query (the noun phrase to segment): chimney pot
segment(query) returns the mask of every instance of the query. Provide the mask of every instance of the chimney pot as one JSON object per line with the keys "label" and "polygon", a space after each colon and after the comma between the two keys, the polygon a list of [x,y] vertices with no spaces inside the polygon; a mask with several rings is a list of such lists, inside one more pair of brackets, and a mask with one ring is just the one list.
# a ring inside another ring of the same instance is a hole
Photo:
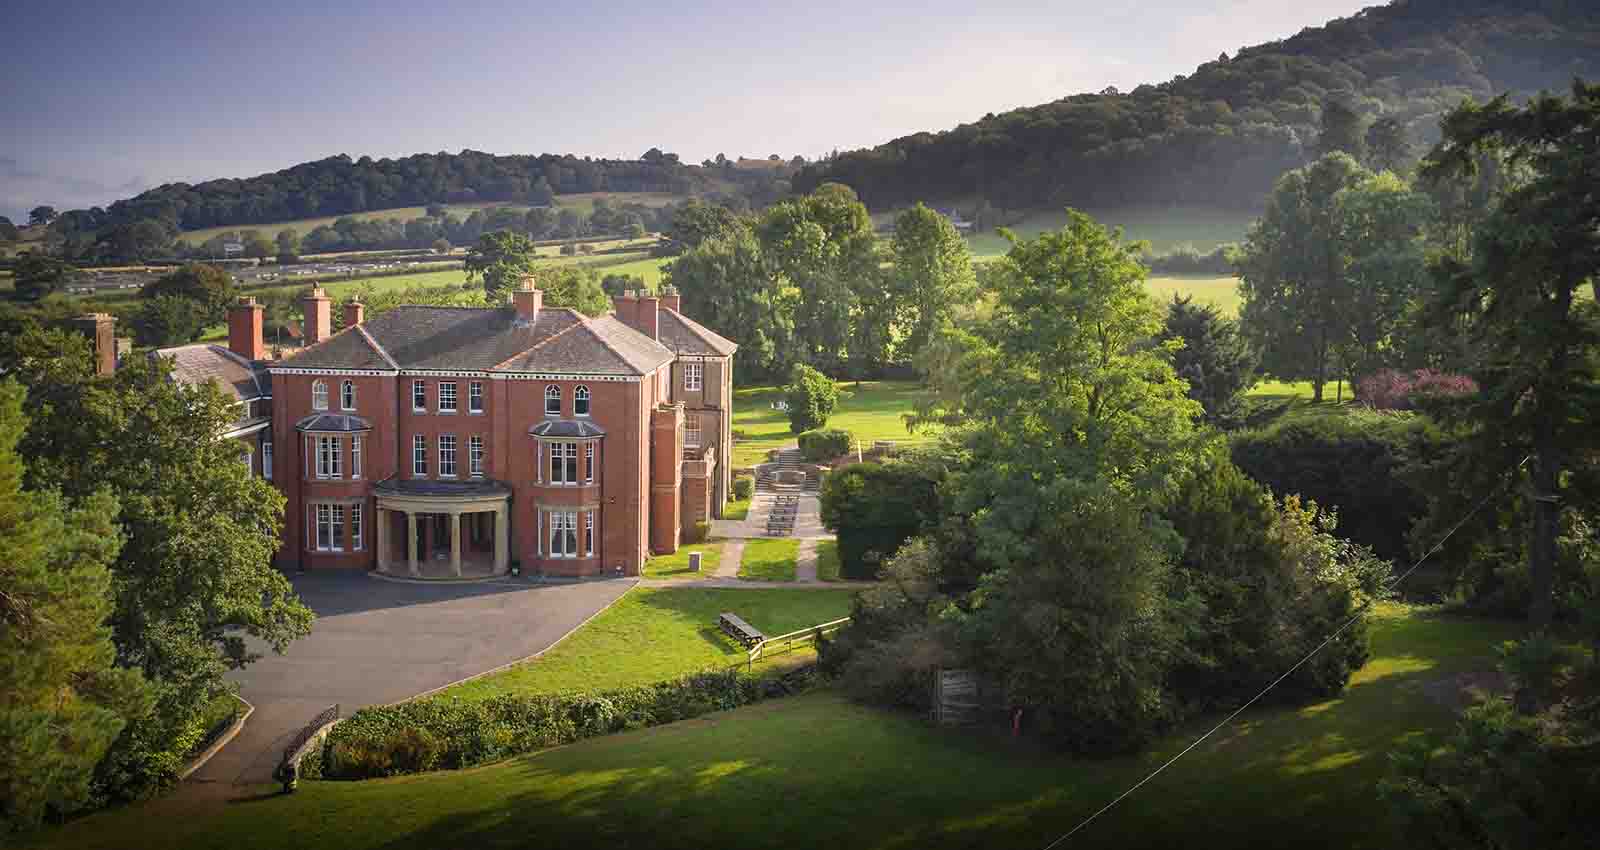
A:
{"label": "chimney pot", "polygon": [[320,286],[315,286],[301,299],[305,317],[304,332],[305,345],[313,345],[326,340],[331,336],[331,300]]}
{"label": "chimney pot", "polygon": [[542,307],[542,290],[535,287],[531,276],[523,279],[518,289],[512,293],[512,300],[516,311],[517,321],[530,324],[536,322]]}
{"label": "chimney pot", "polygon": [[344,304],[344,323],[347,328],[364,323],[364,304],[358,300],[352,300]]}

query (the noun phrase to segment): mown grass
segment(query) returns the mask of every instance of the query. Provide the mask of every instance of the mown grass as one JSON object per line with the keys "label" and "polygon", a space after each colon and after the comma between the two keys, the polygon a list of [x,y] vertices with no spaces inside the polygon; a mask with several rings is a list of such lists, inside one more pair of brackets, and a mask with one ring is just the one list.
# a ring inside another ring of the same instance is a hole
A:
{"label": "mown grass", "polygon": [[1174,295],[1192,298],[1195,303],[1215,306],[1224,316],[1237,317],[1242,301],[1237,288],[1239,279],[1231,276],[1152,276],[1147,279],[1147,286],[1152,296],[1163,309],[1173,301]]}
{"label": "mown grass", "polygon": [[817,560],[817,576],[819,580],[826,582],[832,582],[841,580],[841,564],[837,540],[822,540],[817,542],[816,548]]}
{"label": "mown grass", "polygon": [[[1200,251],[1208,251],[1223,243],[1241,241],[1256,216],[1252,213],[1207,207],[1161,207],[1086,209],[1082,210],[1107,226],[1123,226],[1125,240],[1146,240],[1154,253],[1168,253],[1186,244]],[[1042,232],[1058,230],[1066,223],[1064,209],[1032,211],[1023,219],[1009,228],[1020,237],[1031,238]],[[970,234],[967,242],[977,257],[1000,256],[1010,249],[1009,243],[996,232]]]}
{"label": "mown grass", "polygon": [[[713,539],[699,544],[681,544],[677,552],[670,555],[658,555],[647,560],[642,571],[643,576],[650,578],[699,578],[713,574],[719,565],[725,541]],[[701,570],[697,572],[690,570],[689,557],[690,552],[700,552],[702,556]]]}
{"label": "mown grass", "polygon": [[[1202,718],[1137,755],[1093,760],[1054,754],[996,731],[935,728],[915,715],[867,708],[826,690],[666,726],[586,741],[486,767],[367,782],[304,782],[293,796],[272,794],[232,804],[168,800],[111,811],[47,833],[34,846],[53,849],[152,848],[246,850],[333,846],[360,850],[529,845],[558,847],[925,848],[1043,847],[1183,749],[1215,721]],[[1267,706],[1247,712],[1071,839],[1072,848],[1287,847],[1311,850],[1404,846],[1374,789],[1395,748],[1423,733],[1447,727],[1453,716],[1423,689],[1460,672],[1491,669],[1494,645],[1518,632],[1516,624],[1452,617],[1392,605],[1381,607],[1373,624],[1373,657],[1337,698],[1301,706]],[[776,593],[808,597],[829,591]]]}
{"label": "mown grass", "polygon": [[740,500],[734,500],[729,502],[724,505],[722,518],[728,520],[743,520],[747,518],[752,502],[752,498],[748,498]]}
{"label": "mown grass", "polygon": [[755,581],[775,581],[786,582],[795,581],[799,542],[796,538],[754,538],[746,541],[738,574],[738,578]]}
{"label": "mown grass", "polygon": [[[926,443],[935,437],[933,430],[920,430],[915,434],[908,433],[902,417],[912,412],[925,391],[915,382],[882,381],[878,382],[840,382],[841,397],[835,412],[826,427],[847,429],[869,449],[875,440],[892,440],[901,445]],[[768,450],[795,444],[795,435],[790,432],[787,412],[772,409],[771,404],[783,398],[783,388],[770,386],[739,389],[735,390],[733,430],[744,433],[744,438],[735,438],[733,461],[737,469],[765,462]]]}
{"label": "mown grass", "polygon": [[446,690],[441,696],[479,700],[503,693],[544,693],[605,689],[650,683],[712,667],[724,667],[744,659],[744,650],[720,632],[716,620],[722,612],[733,612],[767,634],[782,634],[849,614],[851,591],[775,589],[685,587],[635,588],[540,658]]}

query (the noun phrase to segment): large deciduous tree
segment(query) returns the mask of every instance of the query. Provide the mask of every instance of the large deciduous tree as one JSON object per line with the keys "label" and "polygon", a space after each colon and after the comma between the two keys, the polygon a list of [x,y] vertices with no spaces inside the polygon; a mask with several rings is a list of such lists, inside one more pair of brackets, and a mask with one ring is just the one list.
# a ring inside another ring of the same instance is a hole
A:
{"label": "large deciduous tree", "polygon": [[748,226],[736,225],[686,252],[667,267],[665,282],[679,289],[685,314],[697,318],[740,345],[735,358],[736,377],[779,375],[790,360],[789,345],[793,331],[791,295],[780,288],[765,261],[761,246]]}
{"label": "large deciduous tree", "polygon": [[469,280],[480,280],[491,299],[504,297],[518,286],[521,279],[534,271],[535,245],[526,235],[508,230],[500,230],[483,234],[468,255],[464,264]]}
{"label": "large deciduous tree", "polygon": [[25,390],[12,379],[0,383],[0,835],[33,827],[48,815],[67,815],[88,804],[94,769],[130,718],[143,714],[149,707],[139,672],[113,667],[116,653],[107,621],[114,607],[110,567],[122,543],[116,523],[118,504],[106,489],[97,490],[71,506],[55,492],[24,489],[24,466],[16,448],[30,422],[23,410]]}
{"label": "large deciduous tree", "polygon": [[611,308],[611,300],[602,287],[600,277],[594,269],[586,266],[542,267],[533,274],[535,285],[544,291],[543,304],[553,308],[569,308],[590,317],[604,315]]}
{"label": "large deciduous tree", "polygon": [[798,358],[836,375],[848,355],[853,315],[864,287],[873,289],[883,284],[876,241],[868,212],[848,187],[828,183],[807,196],[779,202],[768,210],[755,229],[769,268],[774,271],[782,285],[795,288],[798,296],[793,308],[795,345],[799,347]]}
{"label": "large deciduous tree", "polygon": [[231,299],[234,289],[232,277],[224,270],[216,266],[202,263],[190,263],[145,285],[140,292],[141,298],[151,300],[165,296],[189,299],[196,304],[204,324],[215,324],[225,320],[227,307]]}
{"label": "large deciduous tree", "polygon": [[903,338],[897,346],[905,353],[915,354],[928,344],[936,329],[950,317],[956,308],[970,304],[976,292],[976,281],[971,262],[971,253],[965,241],[947,217],[919,203],[896,218],[891,248],[894,266],[892,291],[897,303],[895,322],[904,326]]}
{"label": "large deciduous tree", "polygon": [[28,251],[19,257],[14,268],[14,291],[19,299],[36,301],[65,287],[77,272],[72,265],[47,255]]}
{"label": "large deciduous tree", "polygon": [[1322,155],[1338,152],[1342,152],[1359,161],[1365,158],[1366,133],[1363,120],[1345,96],[1338,95],[1326,99],[1323,104],[1320,127],[1317,142],[1317,152]]}
{"label": "large deciduous tree", "polygon": [[1412,146],[1404,124],[1392,115],[1376,119],[1367,129],[1365,139],[1367,160],[1374,169],[1398,173],[1412,161]]}
{"label": "large deciduous tree", "polygon": [[65,332],[32,330],[3,341],[0,364],[28,386],[30,403],[37,412],[19,446],[29,460],[28,486],[56,490],[73,502],[107,489],[121,505],[116,528],[124,542],[112,567],[114,604],[111,617],[117,666],[142,672],[155,696],[154,710],[131,719],[96,772],[100,793],[121,799],[142,796],[171,781],[202,729],[201,708],[224,688],[226,671],[254,660],[245,638],[254,637],[278,651],[309,631],[312,615],[270,561],[278,547],[284,499],[269,482],[248,476],[238,442],[220,436],[237,421],[237,404],[212,384],[194,387],[173,381],[170,360],[134,358],[110,377],[95,377],[86,340]]}
{"label": "large deciduous tree", "polygon": [[52,222],[58,215],[57,211],[54,207],[47,205],[40,205],[29,211],[29,224],[35,226],[46,225]]}
{"label": "large deciduous tree", "polygon": [[1476,429],[1461,446],[1461,474],[1479,486],[1515,473],[1520,456],[1526,455],[1533,508],[1527,548],[1531,597],[1528,616],[1535,629],[1549,625],[1553,614],[1552,586],[1562,517],[1573,495],[1571,470],[1600,446],[1600,311],[1593,300],[1578,297],[1585,287],[1600,298],[1600,198],[1593,190],[1594,175],[1600,172],[1600,86],[1576,82],[1569,98],[1543,96],[1520,108],[1503,97],[1481,106],[1466,103],[1444,119],[1442,140],[1424,159],[1423,174],[1432,181],[1453,181],[1474,175],[1484,154],[1504,162],[1515,177],[1487,218],[1476,227],[1470,257],[1442,259],[1436,271],[1446,301],[1464,312],[1475,354],[1470,370],[1482,390],[1461,412]]}

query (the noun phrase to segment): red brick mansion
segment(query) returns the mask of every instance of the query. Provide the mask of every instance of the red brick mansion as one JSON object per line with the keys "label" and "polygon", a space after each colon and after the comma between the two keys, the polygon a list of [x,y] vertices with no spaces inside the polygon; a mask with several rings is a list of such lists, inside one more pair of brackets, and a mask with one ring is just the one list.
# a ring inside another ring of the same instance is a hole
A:
{"label": "red brick mansion", "polygon": [[243,407],[239,434],[250,449],[251,469],[274,482],[288,500],[278,561],[284,568],[370,568],[391,574],[439,577],[504,573],[515,560],[524,572],[555,575],[636,574],[650,554],[675,552],[684,529],[720,514],[730,486],[732,343],[681,314],[677,294],[628,293],[615,299],[615,312],[596,318],[542,305],[542,292],[525,283],[507,308],[401,306],[367,320],[359,303],[346,306],[343,330],[331,334],[331,300],[318,288],[304,296],[306,349],[282,360],[264,361],[261,307],[248,298],[231,308],[229,347],[195,345],[161,352],[177,359],[179,380],[212,380],[234,390]]}

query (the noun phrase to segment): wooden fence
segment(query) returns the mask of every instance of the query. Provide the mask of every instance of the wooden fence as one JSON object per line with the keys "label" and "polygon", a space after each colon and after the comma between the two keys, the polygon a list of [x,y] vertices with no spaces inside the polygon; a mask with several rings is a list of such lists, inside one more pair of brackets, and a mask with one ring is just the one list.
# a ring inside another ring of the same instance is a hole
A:
{"label": "wooden fence", "polygon": [[782,635],[766,638],[749,648],[747,652],[747,664],[752,666],[757,661],[771,655],[787,653],[798,647],[809,645],[815,646],[820,638],[837,631],[850,622],[850,617],[840,619],[817,625]]}

